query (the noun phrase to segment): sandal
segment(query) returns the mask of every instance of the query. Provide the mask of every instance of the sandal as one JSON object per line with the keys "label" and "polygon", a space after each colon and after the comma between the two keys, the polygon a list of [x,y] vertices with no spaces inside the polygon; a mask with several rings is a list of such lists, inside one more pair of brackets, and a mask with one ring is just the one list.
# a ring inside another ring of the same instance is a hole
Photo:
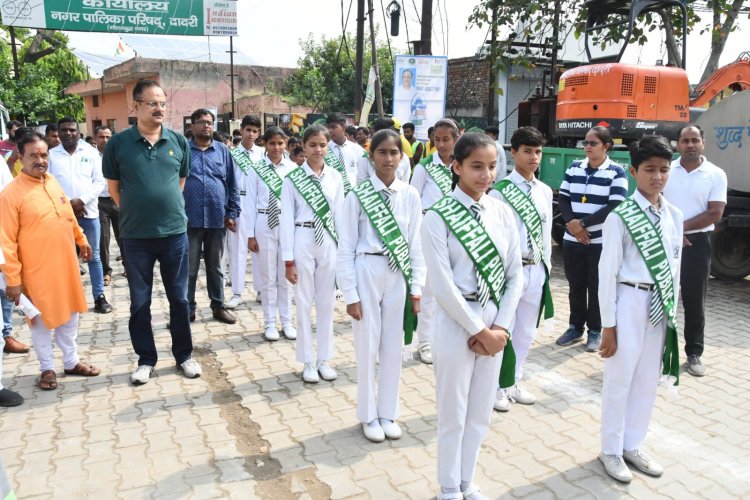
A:
{"label": "sandal", "polygon": [[58,385],[55,370],[43,370],[38,383],[38,387],[42,390],[53,390],[57,389]]}
{"label": "sandal", "polygon": [[111,284],[112,280],[112,279],[111,275],[105,275],[104,278],[104,284],[105,286],[109,286]]}
{"label": "sandal", "polygon": [[98,376],[101,372],[100,369],[92,365],[85,365],[79,362],[74,368],[70,369],[65,369],[64,372],[67,375],[76,375],[88,377]]}

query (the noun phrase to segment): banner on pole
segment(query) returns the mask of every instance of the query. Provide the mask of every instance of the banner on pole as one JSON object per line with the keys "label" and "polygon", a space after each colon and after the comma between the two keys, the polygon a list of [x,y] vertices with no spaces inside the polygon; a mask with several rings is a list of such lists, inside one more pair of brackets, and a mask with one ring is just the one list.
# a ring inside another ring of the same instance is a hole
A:
{"label": "banner on pole", "polygon": [[368,118],[372,106],[375,100],[375,89],[376,75],[374,67],[371,67],[369,72],[367,88],[363,106],[360,115],[359,127],[368,127]]}
{"label": "banner on pole", "polygon": [[3,0],[0,6],[3,24],[7,26],[74,31],[138,34],[237,36],[236,0],[201,0],[187,2],[183,0],[38,0]]}
{"label": "banner on pole", "polygon": [[393,114],[402,124],[409,122],[415,124],[415,136],[420,140],[428,140],[427,130],[438,120],[444,117],[446,101],[447,83],[447,57],[435,56],[425,56],[395,55],[394,82]]}

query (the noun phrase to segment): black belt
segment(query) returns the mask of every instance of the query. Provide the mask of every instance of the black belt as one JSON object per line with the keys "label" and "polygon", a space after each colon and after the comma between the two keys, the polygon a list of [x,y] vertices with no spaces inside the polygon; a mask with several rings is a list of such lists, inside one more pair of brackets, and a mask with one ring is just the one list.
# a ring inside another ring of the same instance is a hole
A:
{"label": "black belt", "polygon": [[468,302],[478,302],[479,300],[478,292],[477,294],[475,291],[475,293],[464,295],[463,296],[464,299]]}
{"label": "black belt", "polygon": [[[267,209],[259,209],[258,208],[257,213],[262,214],[268,214],[271,212]],[[281,212],[282,211],[278,210],[278,214],[281,214]],[[296,225],[301,225],[299,224],[298,224]]]}
{"label": "black belt", "polygon": [[620,282],[618,283],[634,288],[641,290],[648,291],[654,291],[656,287],[655,284],[642,283]]}
{"label": "black belt", "polygon": [[687,241],[693,241],[701,239],[708,239],[709,237],[710,232],[698,232],[696,233],[691,233],[683,235],[689,240]]}
{"label": "black belt", "polygon": [[382,256],[388,256],[383,252],[375,252],[373,253],[365,252],[365,255]]}
{"label": "black belt", "polygon": [[534,265],[537,263],[535,263],[533,258],[522,258],[522,265],[525,266]]}
{"label": "black belt", "polygon": [[422,212],[423,215],[427,213],[426,212],[430,209],[423,209]]}
{"label": "black belt", "polygon": [[100,199],[111,199],[111,196],[99,196]]}
{"label": "black belt", "polygon": [[295,223],[295,226],[309,228],[315,228],[315,222],[304,222],[300,223]]}

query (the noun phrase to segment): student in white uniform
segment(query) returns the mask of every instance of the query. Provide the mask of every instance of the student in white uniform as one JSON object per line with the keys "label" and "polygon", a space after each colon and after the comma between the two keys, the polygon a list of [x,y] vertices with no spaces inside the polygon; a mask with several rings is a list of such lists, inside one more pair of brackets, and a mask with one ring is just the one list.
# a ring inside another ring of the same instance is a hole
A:
{"label": "student in white uniform", "polygon": [[285,269],[279,244],[281,203],[280,197],[283,179],[297,165],[284,157],[286,146],[286,134],[278,127],[274,126],[267,129],[264,135],[266,154],[262,162],[255,163],[247,178],[247,219],[248,249],[254,254],[253,259],[257,259],[260,276],[264,322],[264,337],[270,341],[280,340],[279,333],[276,327],[276,318],[278,312],[285,337],[292,340],[296,339],[296,330],[292,323],[292,287],[285,277]]}
{"label": "student in white uniform", "polygon": [[[241,212],[237,225],[238,231],[228,233],[228,242],[230,274],[231,278],[232,298],[224,304],[227,309],[234,309],[243,302],[242,295],[245,289],[248,251],[247,216],[249,210],[247,202],[247,180],[251,169],[247,165],[241,168],[238,163],[236,155],[243,155],[253,162],[259,162],[263,160],[265,153],[264,149],[254,144],[260,133],[261,121],[256,115],[246,115],[242,120],[240,129],[242,140],[240,144],[232,150],[234,162],[235,177],[240,195]],[[253,284],[258,299],[261,289],[257,259],[252,259]]]}
{"label": "student in white uniform", "polygon": [[[401,438],[401,429],[395,422],[399,414],[399,389],[401,369],[402,333],[406,330],[406,341],[410,342],[413,331],[413,318],[405,317],[406,306],[414,317],[419,311],[420,296],[426,273],[419,234],[422,217],[420,200],[416,190],[397,178],[396,174],[403,152],[399,134],[387,128],[373,135],[370,150],[375,173],[347,195],[341,217],[337,277],[347,305],[347,312],[354,320],[352,324],[357,360],[357,415],[367,439],[374,442]],[[375,371],[377,359],[380,364],[376,398]]]}
{"label": "student in white uniform", "polygon": [[[375,174],[375,170],[373,164],[370,160],[369,152],[365,152],[364,156],[360,158],[358,163],[356,184],[358,185],[369,179]],[[396,176],[399,180],[408,184],[410,180],[411,170],[410,161],[408,157],[404,154],[401,159],[396,171]],[[386,117],[376,118],[373,124],[373,129],[375,133],[381,130],[390,129],[396,131],[393,119]]]}
{"label": "student in white uniform", "polygon": [[496,410],[504,412],[510,410],[510,402],[529,405],[535,403],[535,395],[519,386],[519,382],[523,377],[523,367],[543,311],[545,320],[554,314],[549,284],[549,274],[551,260],[552,189],[534,177],[541,161],[544,138],[535,127],[523,127],[516,130],[511,139],[511,153],[515,161],[515,168],[507,177],[496,184],[489,195],[506,203],[513,213],[515,224],[519,233],[524,277],[523,292],[511,326],[513,345],[516,354],[515,375],[515,384],[507,389],[499,389],[494,406]]}
{"label": "student in white uniform", "polygon": [[519,236],[511,210],[501,202],[486,195],[496,176],[497,150],[493,140],[484,134],[466,133],[455,144],[453,170],[460,180],[451,195],[440,199],[425,215],[421,231],[424,257],[428,270],[426,289],[431,291],[437,302],[435,321],[441,327],[435,329],[433,345],[438,423],[437,439],[439,499],[484,499],[473,481],[481,443],[489,425],[499,377],[504,387],[513,385],[514,363],[501,363],[505,352],[512,358],[508,332],[522,291],[523,281]]}
{"label": "student in white uniform", "polygon": [[599,300],[603,330],[600,353],[605,360],[603,374],[600,459],[608,475],[621,482],[631,482],[632,475],[626,462],[648,475],[661,476],[663,468],[642,450],[656,395],[661,365],[668,385],[677,385],[679,373],[678,346],[675,311],[678,295],[683,232],[683,214],[661,195],[669,177],[672,149],[665,138],[649,135],[631,147],[631,173],[637,184],[637,191],[606,216],[603,232],[603,248],[599,264]]}
{"label": "student in white uniform", "polygon": [[[340,215],[344,199],[343,183],[340,174],[324,162],[329,136],[327,130],[318,124],[306,128],[303,138],[303,145],[307,159],[302,166],[289,172],[283,182],[281,202],[281,247],[285,268],[286,278],[295,286],[298,337],[296,347],[296,360],[304,364],[302,377],[305,382],[317,383],[320,379],[333,380],[338,376],[329,363],[333,355],[333,316],[335,285],[335,269],[338,238],[336,228],[337,219]],[[316,303],[317,362],[313,351],[311,314],[313,297]]]}
{"label": "student in white uniform", "polygon": [[342,176],[345,194],[347,194],[356,184],[358,163],[365,153],[364,149],[355,142],[348,140],[346,136],[346,117],[340,113],[330,113],[326,119],[326,126],[330,135],[326,160],[326,164],[336,169]]}
{"label": "student in white uniform", "polygon": [[[417,191],[421,197],[423,214],[437,201],[451,192],[452,175],[450,167],[455,145],[459,132],[457,125],[453,120],[444,118],[438,121],[433,128],[433,140],[437,150],[434,154],[430,154],[416,165],[410,183]],[[418,350],[421,361],[427,364],[432,364],[431,342],[436,327],[434,298],[428,288],[423,294],[418,330]]]}

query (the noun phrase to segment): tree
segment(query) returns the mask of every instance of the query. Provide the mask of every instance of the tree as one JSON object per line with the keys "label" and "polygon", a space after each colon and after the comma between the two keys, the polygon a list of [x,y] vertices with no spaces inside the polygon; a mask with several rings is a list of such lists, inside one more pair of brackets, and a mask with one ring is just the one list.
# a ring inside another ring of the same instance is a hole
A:
{"label": "tree", "polygon": [[[311,34],[307,39],[299,41],[304,54],[298,61],[299,69],[289,77],[283,92],[286,98],[294,105],[304,105],[312,107],[314,112],[354,112],[354,101],[356,78],[354,61],[355,57],[355,39],[347,34],[345,44],[340,38],[330,38],[322,37],[316,41]],[[392,109],[393,81],[393,73],[394,69],[388,46],[384,43],[378,43],[377,56],[385,111]],[[363,83],[366,84],[371,64],[371,57],[364,57],[363,72]]]}
{"label": "tree", "polygon": [[16,29],[17,42],[21,44],[19,52],[19,73],[15,79],[10,43],[4,42],[10,38],[4,35],[0,40],[0,99],[13,117],[24,117],[29,124],[55,120],[63,116],[71,116],[82,122],[84,117],[84,109],[82,97],[64,94],[64,89],[73,83],[87,78],[86,66],[67,48],[68,39],[63,33],[39,30],[33,35],[26,29]]}

